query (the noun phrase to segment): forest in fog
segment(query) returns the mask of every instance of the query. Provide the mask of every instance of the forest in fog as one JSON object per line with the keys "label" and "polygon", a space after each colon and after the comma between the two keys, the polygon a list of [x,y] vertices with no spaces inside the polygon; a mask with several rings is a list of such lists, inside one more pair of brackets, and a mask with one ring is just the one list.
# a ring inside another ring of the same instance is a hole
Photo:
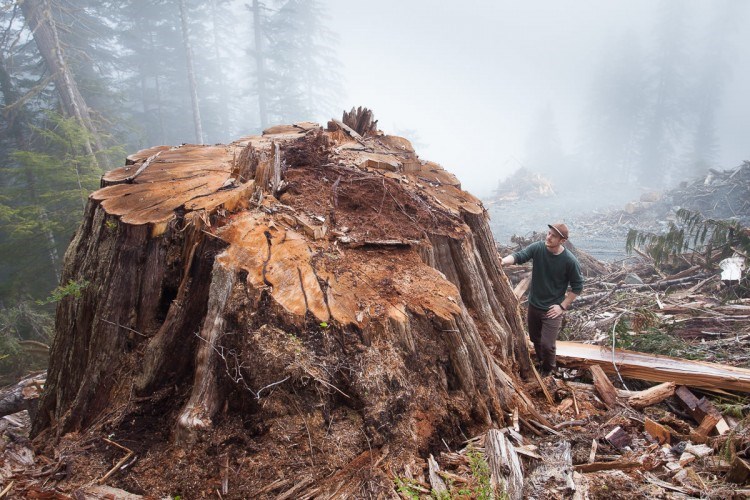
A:
{"label": "forest in fog", "polygon": [[[4,112],[0,138],[2,173],[0,180],[0,306],[5,314],[26,316],[24,329],[35,323],[34,302],[46,300],[58,281],[64,252],[81,218],[88,193],[97,188],[102,172],[122,164],[127,154],[154,145],[192,143],[224,143],[261,130],[270,124],[291,122],[341,111],[331,104],[340,93],[335,60],[319,2],[295,0],[263,4],[259,2],[131,1],[30,0],[4,3],[0,15],[0,106]],[[39,335],[48,325],[33,325]],[[20,323],[14,316],[6,321]]]}
{"label": "forest in fog", "polygon": [[[7,0],[0,2],[0,296],[0,353],[19,353],[18,340],[49,340],[54,302],[63,294],[75,294],[84,283],[58,284],[63,255],[81,219],[89,192],[98,188],[102,173],[123,163],[128,153],[156,145],[225,143],[261,131],[269,125],[307,120],[322,121],[356,105],[372,106],[380,119],[378,102],[401,102],[383,83],[381,93],[362,91],[359,81],[384,73],[389,81],[409,86],[408,73],[389,72],[380,50],[389,50],[386,27],[381,41],[371,38],[366,28],[371,15],[352,7],[349,17],[341,16],[347,5],[334,0],[163,0],[159,1]],[[592,76],[580,86],[586,98],[577,111],[583,117],[572,141],[558,107],[539,96],[534,116],[518,126],[526,136],[523,151],[508,153],[485,140],[482,156],[495,162],[488,167],[462,148],[467,165],[458,165],[450,152],[445,153],[446,167],[475,185],[494,181],[512,154],[520,165],[565,184],[592,177],[661,187],[721,166],[720,115],[733,65],[749,44],[737,37],[746,11],[742,2],[715,2],[716,8],[687,9],[686,2],[665,0],[654,4],[648,44],[634,30],[615,33],[600,47],[601,57],[587,62]],[[430,124],[419,122],[420,110],[401,115],[384,104],[390,120],[399,120],[403,130],[387,130],[429,144],[428,152],[442,154],[443,137],[431,137]],[[502,60],[473,59],[465,52],[471,66],[492,68],[497,99],[513,75]],[[480,91],[456,87],[437,96],[424,116]],[[484,100],[501,132],[516,113]],[[362,36],[351,44],[336,35],[362,22]],[[460,134],[473,132],[455,122],[438,124],[461,142]],[[430,94],[431,82],[423,79],[408,99]],[[368,51],[342,57],[363,41],[369,41]],[[446,54],[429,62],[438,69],[452,57]],[[372,64],[373,74],[361,75],[361,64]],[[739,114],[748,111],[732,102]],[[432,3],[417,2],[426,11]],[[398,50],[409,51],[408,40]]]}

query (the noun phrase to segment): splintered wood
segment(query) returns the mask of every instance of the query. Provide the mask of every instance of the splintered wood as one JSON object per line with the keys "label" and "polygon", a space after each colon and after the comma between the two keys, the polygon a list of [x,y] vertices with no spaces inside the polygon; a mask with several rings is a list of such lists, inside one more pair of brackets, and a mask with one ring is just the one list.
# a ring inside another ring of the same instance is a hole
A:
{"label": "splintered wood", "polygon": [[642,409],[656,404],[670,397],[674,394],[677,385],[673,382],[666,382],[642,391],[634,393],[628,398],[628,404],[635,409]]}
{"label": "splintered wood", "polygon": [[615,374],[614,361],[622,377],[657,382],[671,382],[692,387],[708,389],[723,389],[750,392],[750,370],[731,366],[641,353],[616,348],[613,353],[610,347],[599,346],[565,341],[557,341],[557,355],[558,363],[567,367],[576,367],[597,365],[607,373]]}
{"label": "splintered wood", "polygon": [[485,440],[485,451],[491,474],[491,483],[496,490],[504,486],[509,498],[513,500],[518,500],[522,498],[523,490],[523,472],[520,460],[513,446],[505,435],[500,431],[496,429],[491,429],[487,434]]}
{"label": "splintered wood", "polygon": [[722,415],[710,401],[704,397],[700,399],[696,398],[688,388],[683,386],[676,389],[675,394],[694,419],[701,424],[697,431],[699,435],[706,435],[708,430],[715,428],[720,435],[724,434],[729,431],[729,427]]}
{"label": "splintered wood", "polygon": [[595,387],[605,404],[610,408],[614,408],[617,403],[617,393],[615,388],[602,369],[598,365],[594,365],[589,368],[593,378]]}

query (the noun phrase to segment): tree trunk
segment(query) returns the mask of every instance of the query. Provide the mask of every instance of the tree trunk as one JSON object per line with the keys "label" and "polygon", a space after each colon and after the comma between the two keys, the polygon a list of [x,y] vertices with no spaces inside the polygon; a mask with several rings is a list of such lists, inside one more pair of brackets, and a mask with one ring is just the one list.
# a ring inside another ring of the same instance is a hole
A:
{"label": "tree trunk", "polygon": [[104,151],[97,131],[91,119],[89,109],[77,86],[75,78],[65,60],[65,48],[62,44],[58,34],[57,25],[52,12],[52,6],[48,0],[25,0],[20,3],[23,14],[30,29],[38,49],[55,82],[56,89],[66,116],[74,118],[78,125],[90,133],[93,141],[86,140],[85,144],[86,152],[107,168],[108,162],[105,155],[101,155],[98,159],[96,155]]}
{"label": "tree trunk", "polygon": [[[222,146],[189,146],[145,150],[129,157],[131,164],[109,172],[102,179],[103,188],[92,194],[85,218],[66,255],[63,280],[89,281],[80,298],[68,297],[59,303],[47,385],[32,433],[44,436],[101,427],[122,434],[145,425],[166,429],[179,446],[207,447],[215,435],[239,435],[235,439],[273,454],[273,459],[253,461],[258,483],[246,484],[243,491],[254,491],[281,471],[288,477],[313,477],[294,494],[339,494],[342,488],[360,497],[376,485],[391,488],[386,467],[373,466],[388,456],[388,468],[404,464],[444,442],[455,445],[493,425],[503,426],[512,408],[541,419],[515,374],[528,361],[517,301],[498,263],[486,212],[477,198],[461,190],[457,179],[433,162],[419,163],[407,140],[383,135],[364,139],[368,152],[338,129],[328,132],[311,123],[269,128],[264,135]],[[399,165],[398,173],[365,166],[373,153],[388,160],[375,165]],[[153,455],[164,451],[165,444],[144,443]]]}
{"label": "tree trunk", "polygon": [[256,73],[257,91],[259,110],[259,117],[262,131],[268,126],[266,85],[266,81],[267,77],[265,67],[263,45],[263,31],[259,0],[253,0],[252,9],[254,26],[254,55],[256,63]]}
{"label": "tree trunk", "polygon": [[186,4],[185,6],[185,0],[179,0],[179,4],[181,23],[182,36],[184,48],[186,56],[186,64],[191,102],[196,141],[199,145],[203,143],[203,134],[200,113],[196,79],[193,64],[193,59],[192,48],[189,35]]}
{"label": "tree trunk", "polygon": [[230,92],[227,86],[222,60],[220,47],[221,45],[219,34],[222,27],[217,14],[218,9],[217,0],[211,0],[212,26],[212,40],[214,56],[216,63],[218,64],[217,73],[219,97],[218,125],[223,137],[229,137],[230,132],[229,105]]}

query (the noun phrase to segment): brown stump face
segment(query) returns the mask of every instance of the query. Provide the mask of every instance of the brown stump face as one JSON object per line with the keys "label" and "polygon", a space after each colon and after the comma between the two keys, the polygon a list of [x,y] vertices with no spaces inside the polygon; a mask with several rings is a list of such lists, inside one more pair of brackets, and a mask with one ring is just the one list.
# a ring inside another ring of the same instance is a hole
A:
{"label": "brown stump face", "polygon": [[[387,136],[354,137],[343,130],[325,131],[311,123],[269,128],[262,136],[244,138],[227,146],[156,147],[128,157],[128,165],[105,174],[102,189],[91,195],[87,216],[67,252],[64,280],[89,281],[80,299],[67,298],[58,307],[57,330],[45,392],[34,433],[104,432],[140,438],[140,453],[158,457],[189,445],[191,449],[216,448],[260,472],[304,474],[322,492],[343,488],[353,495],[373,477],[385,479],[386,466],[403,465],[447,442],[452,444],[504,417],[503,412],[518,406],[523,413],[535,411],[509,374],[528,363],[516,301],[499,265],[483,207],[476,198],[461,190],[458,180],[435,163],[420,161],[406,139]],[[188,472],[177,467],[164,473],[175,480]],[[263,484],[260,473],[256,483],[246,478],[248,490]],[[362,473],[362,464],[381,464]]]}

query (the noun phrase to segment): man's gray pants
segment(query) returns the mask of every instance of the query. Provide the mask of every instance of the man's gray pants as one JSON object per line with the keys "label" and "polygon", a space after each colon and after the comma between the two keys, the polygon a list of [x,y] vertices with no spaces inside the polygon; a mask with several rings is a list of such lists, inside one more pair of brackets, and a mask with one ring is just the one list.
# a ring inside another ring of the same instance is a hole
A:
{"label": "man's gray pants", "polygon": [[546,318],[547,311],[539,309],[529,305],[528,307],[527,322],[529,334],[531,340],[535,348],[536,357],[540,364],[540,368],[543,373],[552,372],[556,367],[556,341],[562,325],[563,315],[553,318]]}

